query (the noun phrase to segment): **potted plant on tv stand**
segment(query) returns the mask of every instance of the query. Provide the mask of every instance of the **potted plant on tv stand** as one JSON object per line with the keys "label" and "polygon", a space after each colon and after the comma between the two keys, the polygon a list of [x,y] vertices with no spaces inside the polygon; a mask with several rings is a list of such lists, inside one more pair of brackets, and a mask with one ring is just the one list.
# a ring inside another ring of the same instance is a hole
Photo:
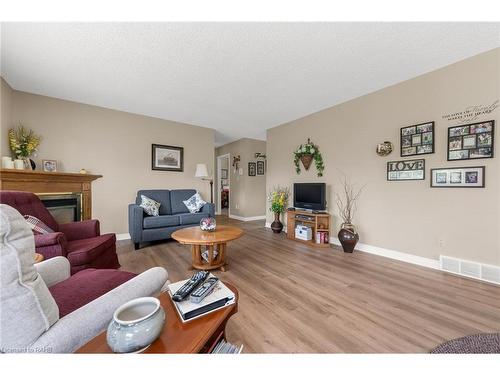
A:
{"label": "potted plant on tv stand", "polygon": [[354,224],[352,223],[357,207],[357,201],[362,191],[363,187],[356,189],[354,185],[349,182],[345,176],[342,182],[342,192],[334,194],[339,213],[339,214],[343,221],[341,228],[338,234],[338,238],[342,245],[344,252],[352,253],[359,239],[359,235]]}
{"label": "potted plant on tv stand", "polygon": [[272,229],[274,233],[281,233],[282,229],[283,229],[283,225],[280,221],[280,214],[284,212],[288,201],[289,193],[287,188],[276,187],[270,192],[268,196],[268,201],[270,204],[270,211],[274,212],[275,219],[271,225],[271,229]]}

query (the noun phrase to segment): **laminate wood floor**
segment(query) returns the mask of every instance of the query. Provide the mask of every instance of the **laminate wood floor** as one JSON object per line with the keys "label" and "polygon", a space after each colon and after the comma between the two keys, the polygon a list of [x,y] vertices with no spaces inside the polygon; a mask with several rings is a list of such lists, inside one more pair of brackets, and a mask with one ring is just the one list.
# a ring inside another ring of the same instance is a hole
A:
{"label": "laminate wood floor", "polygon": [[[474,333],[500,331],[500,287],[493,285],[361,252],[346,255],[340,248],[322,249],[311,248],[265,229],[263,221],[245,223],[218,216],[217,222],[240,226],[246,231],[243,237],[228,244],[228,268],[226,272],[214,271],[221,280],[231,282],[240,292],[239,312],[230,319],[227,328],[228,340],[238,344],[244,344],[244,353],[411,353],[426,352],[446,340]],[[141,272],[153,266],[164,266],[168,271],[171,282],[190,277],[190,247],[169,240],[134,251],[131,241],[118,241],[118,251],[122,269],[134,272]]]}

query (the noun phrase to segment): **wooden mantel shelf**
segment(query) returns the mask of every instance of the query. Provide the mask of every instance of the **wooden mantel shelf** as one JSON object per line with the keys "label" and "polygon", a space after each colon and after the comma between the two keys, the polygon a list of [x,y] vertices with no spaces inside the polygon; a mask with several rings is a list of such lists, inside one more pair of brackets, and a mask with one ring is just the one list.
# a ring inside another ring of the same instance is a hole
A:
{"label": "wooden mantel shelf", "polygon": [[0,190],[29,191],[37,194],[76,193],[82,193],[82,220],[91,219],[91,186],[91,182],[103,176],[101,175],[74,173],[33,171],[27,170],[5,169],[0,169]]}

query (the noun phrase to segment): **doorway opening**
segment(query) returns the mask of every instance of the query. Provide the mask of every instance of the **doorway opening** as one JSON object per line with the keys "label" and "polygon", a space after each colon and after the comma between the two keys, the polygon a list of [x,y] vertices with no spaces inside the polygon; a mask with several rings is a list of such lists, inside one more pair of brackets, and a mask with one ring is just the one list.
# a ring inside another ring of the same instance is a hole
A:
{"label": "doorway opening", "polygon": [[217,201],[217,211],[219,215],[229,216],[230,212],[230,175],[229,171],[230,165],[230,154],[226,154],[217,157],[217,176],[216,193],[218,198]]}

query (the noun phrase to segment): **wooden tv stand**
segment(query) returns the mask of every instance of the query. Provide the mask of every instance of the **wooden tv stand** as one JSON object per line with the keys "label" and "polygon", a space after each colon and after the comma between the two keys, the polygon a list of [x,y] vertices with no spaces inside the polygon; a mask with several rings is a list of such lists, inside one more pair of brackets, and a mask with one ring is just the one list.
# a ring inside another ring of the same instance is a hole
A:
{"label": "wooden tv stand", "polygon": [[[319,243],[321,244],[316,243],[316,234],[319,232],[325,232],[329,242],[331,226],[330,214],[326,213],[314,213],[310,211],[294,210],[296,211],[287,211],[287,238],[310,245],[318,247],[330,247],[330,243]],[[301,225],[302,224],[312,228],[312,239],[308,241],[303,240],[295,237],[295,228],[297,224]],[[297,217],[298,216],[307,216],[308,219]]]}

